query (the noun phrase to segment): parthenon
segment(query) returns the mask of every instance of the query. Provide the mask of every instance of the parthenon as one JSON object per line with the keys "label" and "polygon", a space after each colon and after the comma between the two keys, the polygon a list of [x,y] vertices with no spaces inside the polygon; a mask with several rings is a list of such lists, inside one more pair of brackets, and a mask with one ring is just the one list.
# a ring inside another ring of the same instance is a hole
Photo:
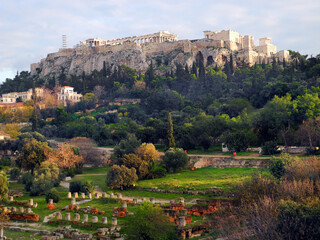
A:
{"label": "parthenon", "polygon": [[161,31],[156,33],[139,36],[134,36],[111,40],[104,40],[100,38],[91,38],[80,42],[80,46],[89,46],[93,47],[107,45],[117,45],[121,44],[121,45],[126,42],[133,42],[140,45],[148,43],[156,43],[171,42],[178,41],[178,36],[167,31]]}

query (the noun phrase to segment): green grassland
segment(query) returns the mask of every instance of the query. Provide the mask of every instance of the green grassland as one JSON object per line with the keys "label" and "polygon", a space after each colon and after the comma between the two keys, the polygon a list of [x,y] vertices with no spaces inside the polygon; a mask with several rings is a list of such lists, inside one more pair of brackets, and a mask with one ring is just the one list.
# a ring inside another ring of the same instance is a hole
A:
{"label": "green grassland", "polygon": [[[136,186],[145,188],[156,187],[159,189],[172,190],[181,190],[204,191],[213,187],[219,188],[226,192],[232,192],[236,185],[251,177],[253,173],[258,172],[265,173],[268,171],[264,169],[244,168],[220,168],[206,167],[208,168],[197,169],[193,171],[189,170],[184,170],[179,173],[172,173],[163,178],[144,180],[140,180],[136,182]],[[105,180],[107,173],[110,168],[93,168],[89,169],[85,169],[82,174],[76,175],[72,180],[90,181],[95,185],[99,187],[102,191],[112,192],[119,192],[109,189],[106,185]],[[122,191],[125,196],[146,197],[152,197],[166,199],[178,198],[180,194],[150,192],[142,190],[137,190],[134,189]],[[199,198],[199,196],[195,196],[184,194],[186,198]]]}

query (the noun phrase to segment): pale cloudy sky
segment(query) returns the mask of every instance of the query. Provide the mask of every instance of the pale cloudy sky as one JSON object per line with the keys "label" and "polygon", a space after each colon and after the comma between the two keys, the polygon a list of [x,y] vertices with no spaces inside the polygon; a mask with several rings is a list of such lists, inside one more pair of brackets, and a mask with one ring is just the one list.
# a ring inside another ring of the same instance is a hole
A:
{"label": "pale cloudy sky", "polygon": [[100,37],[104,39],[110,39],[156,32],[160,30],[166,30],[178,34],[180,39],[194,39],[203,38],[202,30],[214,30],[231,29],[239,32],[243,35],[253,35],[257,44],[259,38],[269,36],[273,38],[273,43],[278,46],[278,50],[287,49],[295,50],[304,54],[315,55],[320,54],[320,0],[211,0],[91,0],[0,0],[0,82],[13,77],[17,71],[28,70],[31,63],[37,62],[49,53],[58,51],[62,44],[62,35],[66,33],[68,47],[72,47],[80,41],[92,37]]}

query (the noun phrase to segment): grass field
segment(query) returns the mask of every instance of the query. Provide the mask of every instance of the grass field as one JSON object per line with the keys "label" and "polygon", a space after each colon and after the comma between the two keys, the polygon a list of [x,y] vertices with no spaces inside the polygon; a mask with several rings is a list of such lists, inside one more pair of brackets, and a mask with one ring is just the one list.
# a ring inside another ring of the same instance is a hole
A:
{"label": "grass field", "polygon": [[[235,186],[251,176],[255,172],[260,172],[264,173],[268,171],[264,169],[244,168],[220,168],[206,167],[208,168],[196,169],[195,171],[185,170],[179,173],[169,174],[166,177],[162,178],[146,180],[140,180],[136,182],[136,186],[143,187],[156,187],[160,189],[171,190],[206,190],[212,187],[217,187],[222,189],[223,191],[228,192],[233,191]],[[105,182],[106,174],[110,168],[90,168],[84,170],[83,174],[76,175],[72,180],[90,181],[104,191],[113,191],[107,187]],[[128,196],[141,196],[168,199],[178,197],[177,194],[166,194],[135,190],[128,190],[123,193]]]}

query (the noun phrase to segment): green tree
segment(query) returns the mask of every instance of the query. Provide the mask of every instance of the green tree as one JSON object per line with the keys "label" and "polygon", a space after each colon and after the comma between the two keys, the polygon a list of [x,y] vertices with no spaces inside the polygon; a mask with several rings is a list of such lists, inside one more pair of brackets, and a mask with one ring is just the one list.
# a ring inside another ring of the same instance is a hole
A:
{"label": "green tree", "polygon": [[162,209],[158,206],[154,206],[150,203],[145,202],[139,207],[134,216],[128,218],[126,226],[124,230],[126,240],[171,240],[178,239],[178,236],[176,234],[175,229],[173,224],[169,222],[169,218],[165,214]]}
{"label": "green tree", "polygon": [[137,171],[133,168],[130,169],[123,165],[122,166],[114,165],[113,165],[111,169],[108,173],[106,179],[106,184],[112,189],[120,189],[122,190],[131,187],[138,179],[136,172]]}
{"label": "green tree", "polygon": [[52,150],[48,145],[48,143],[44,142],[40,142],[33,138],[30,139],[28,138],[24,140],[24,143],[17,161],[18,166],[26,170],[31,170],[32,174],[34,170],[34,169],[42,163],[46,158],[46,154],[47,152]]}
{"label": "green tree", "polygon": [[179,148],[171,148],[167,151],[166,151],[164,157],[163,155],[163,160],[162,160],[165,166],[168,171],[172,170],[173,172],[177,172],[183,169],[187,166],[188,162],[188,155],[183,149]]}
{"label": "green tree", "polygon": [[8,187],[8,183],[9,185],[6,174],[5,173],[1,171],[0,174],[0,200],[2,200],[6,198],[9,190]]}
{"label": "green tree", "polygon": [[175,140],[173,134],[173,126],[171,112],[169,112],[168,117],[168,130],[167,134],[168,138],[168,144],[167,148],[176,148],[176,145]]}

